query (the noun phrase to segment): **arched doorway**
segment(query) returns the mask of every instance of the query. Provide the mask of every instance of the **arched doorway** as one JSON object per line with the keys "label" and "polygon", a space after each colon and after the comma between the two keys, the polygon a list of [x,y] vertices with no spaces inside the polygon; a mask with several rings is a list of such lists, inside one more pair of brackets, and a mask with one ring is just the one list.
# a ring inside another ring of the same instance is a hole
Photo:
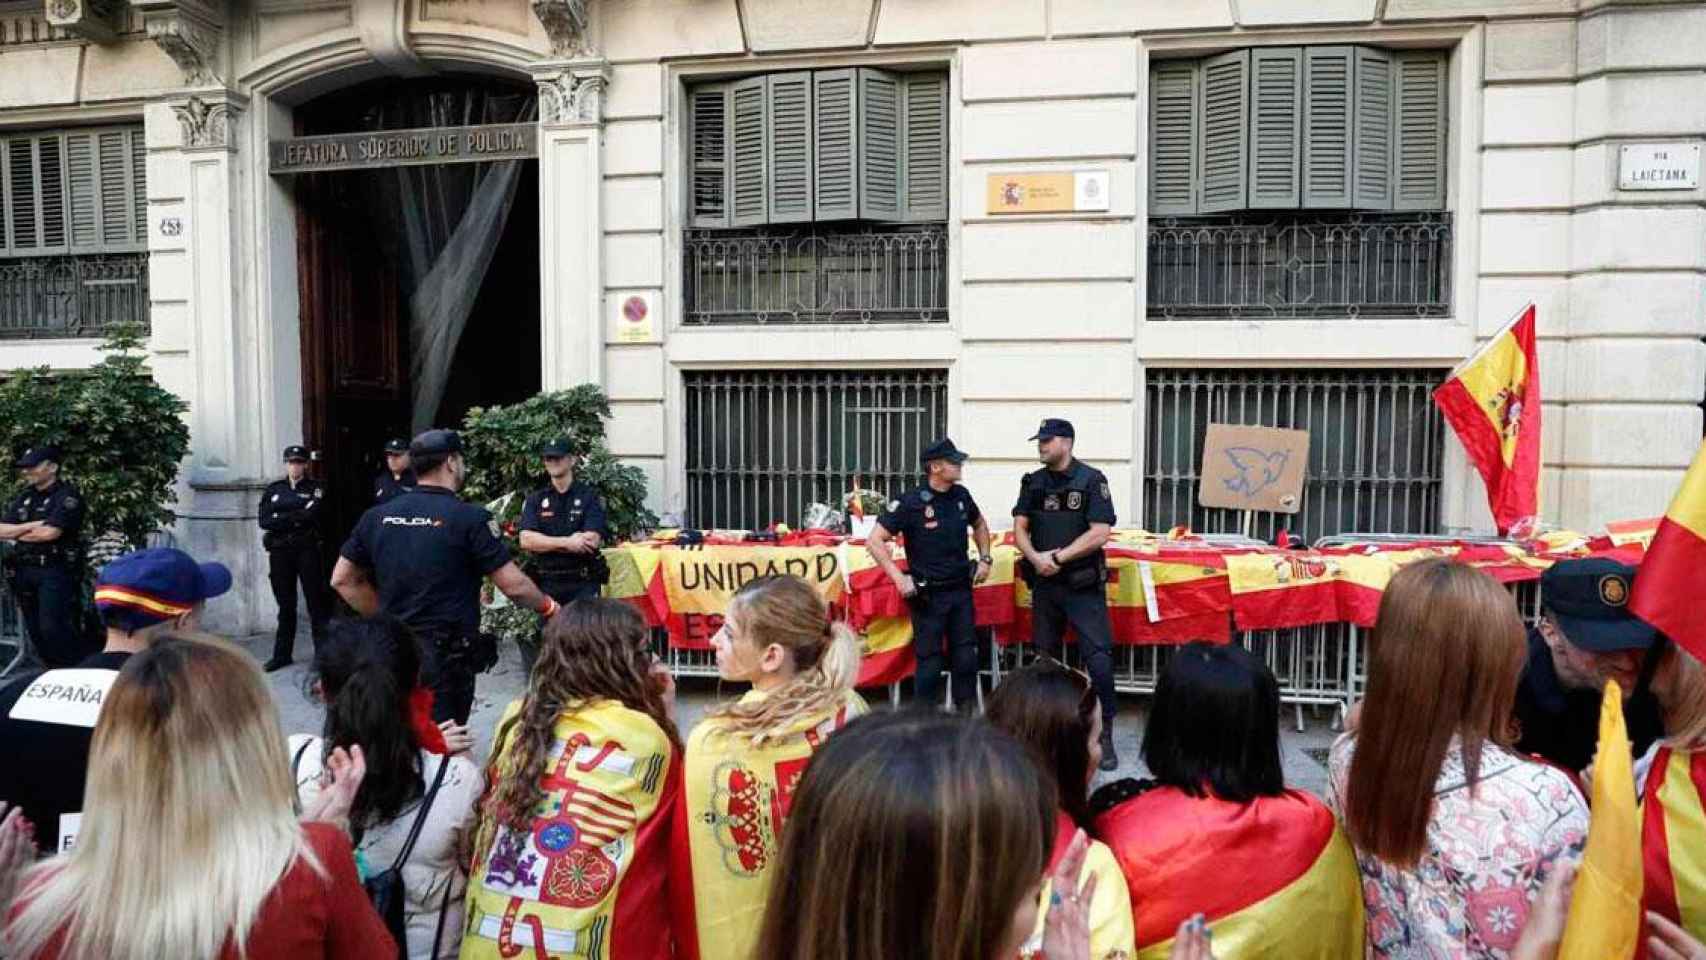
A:
{"label": "arched doorway", "polygon": [[[458,426],[470,407],[515,402],[540,390],[539,174],[534,159],[436,163],[410,143],[463,130],[534,121],[535,86],[486,76],[452,75],[419,80],[377,79],[319,97],[295,107],[295,132],[301,137],[374,133],[373,138],[340,139],[356,169],[323,169],[338,163],[321,161],[291,176],[296,205],[304,440],[321,454],[320,475],[329,483],[335,535],[342,537],[368,505],[384,439],[435,426]],[[397,137],[394,131],[415,131],[420,137]],[[478,143],[499,142],[482,131]]]}

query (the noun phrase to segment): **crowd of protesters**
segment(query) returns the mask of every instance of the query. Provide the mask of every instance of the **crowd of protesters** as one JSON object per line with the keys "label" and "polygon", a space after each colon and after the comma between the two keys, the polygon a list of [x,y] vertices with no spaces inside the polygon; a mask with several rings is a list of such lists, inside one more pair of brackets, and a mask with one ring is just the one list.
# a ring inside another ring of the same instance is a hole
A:
{"label": "crowd of protesters", "polygon": [[[121,557],[100,572],[95,601],[108,631],[106,649],[81,664],[12,682],[0,699],[0,893],[6,958],[43,958],[700,958],[724,960],[1117,960],[1138,957],[1554,957],[1589,827],[1581,744],[1560,732],[1572,696],[1620,674],[1651,704],[1652,735],[1636,742],[1648,781],[1706,749],[1706,670],[1685,653],[1576,597],[1570,578],[1632,575],[1553,568],[1556,603],[1530,638],[1507,591],[1471,567],[1427,560],[1401,569],[1386,590],[1371,645],[1366,699],[1331,752],[1327,797],[1287,788],[1281,762],[1278,685],[1263,662],[1238,646],[1184,645],[1168,660],[1149,710],[1140,753],[1150,777],[1091,786],[1101,758],[1103,714],[1089,677],[1047,658],[1006,675],[978,720],[922,707],[872,713],[855,689],[858,641],[803,580],[771,576],[744,586],[714,642],[720,676],[751,686],[683,736],[675,721],[675,689],[643,621],[626,603],[587,597],[552,613],[525,694],[505,710],[482,770],[456,720],[436,723],[416,639],[400,621],[380,616],[331,622],[312,662],[312,692],[325,706],[321,733],[286,739],[260,668],[240,647],[197,630],[201,605],[230,588],[228,570],[157,548]],[[1685,905],[1706,897],[1698,871],[1668,871],[1669,910],[1649,897],[1642,949],[1656,960],[1706,957]]]}

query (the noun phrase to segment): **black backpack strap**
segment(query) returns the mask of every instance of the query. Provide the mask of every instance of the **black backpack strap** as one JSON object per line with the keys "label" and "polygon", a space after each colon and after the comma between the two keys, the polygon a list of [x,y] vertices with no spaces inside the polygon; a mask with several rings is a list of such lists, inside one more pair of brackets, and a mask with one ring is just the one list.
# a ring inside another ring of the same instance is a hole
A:
{"label": "black backpack strap", "polygon": [[429,960],[438,960],[447,911],[456,874],[460,870],[459,866],[453,864],[446,883],[446,888],[442,899],[432,947],[429,956]]}
{"label": "black backpack strap", "polygon": [[448,765],[451,758],[447,755],[442,758],[432,784],[423,799],[419,810],[403,847],[390,869],[399,870],[411,854],[440,786],[443,782]]}
{"label": "black backpack strap", "polygon": [[299,783],[299,765],[302,758],[310,746],[314,743],[317,738],[311,735],[305,739],[303,744],[298,748],[293,757],[290,766],[293,782]]}

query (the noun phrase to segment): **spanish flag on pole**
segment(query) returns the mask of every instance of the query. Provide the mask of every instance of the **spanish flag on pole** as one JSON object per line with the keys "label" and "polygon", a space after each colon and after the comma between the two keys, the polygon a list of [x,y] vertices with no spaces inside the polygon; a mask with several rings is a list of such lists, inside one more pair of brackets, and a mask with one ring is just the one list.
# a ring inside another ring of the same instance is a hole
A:
{"label": "spanish flag on pole", "polygon": [[1541,397],[1536,350],[1535,307],[1530,303],[1515,320],[1455,370],[1434,393],[1435,402],[1452,427],[1486,484],[1491,511],[1501,534],[1508,531],[1520,521],[1538,515],[1540,468]]}
{"label": "spanish flag on pole", "polygon": [[1613,680],[1603,690],[1598,743],[1592,783],[1591,818],[1585,854],[1577,877],[1558,960],[1627,960],[1635,955],[1640,935],[1643,880],[1641,829],[1636,803],[1630,744],[1622,710],[1622,692]]}
{"label": "spanish flag on pole", "polygon": [[1706,584],[1706,445],[1702,446],[1653,536],[1631,593],[1629,610],[1666,635],[1698,659],[1706,660],[1706,619],[1700,618],[1698,604],[1702,586]]}

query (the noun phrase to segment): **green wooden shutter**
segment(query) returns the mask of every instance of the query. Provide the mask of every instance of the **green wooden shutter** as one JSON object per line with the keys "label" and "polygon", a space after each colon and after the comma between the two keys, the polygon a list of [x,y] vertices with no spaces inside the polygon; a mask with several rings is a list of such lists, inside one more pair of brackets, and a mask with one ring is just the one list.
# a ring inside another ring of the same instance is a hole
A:
{"label": "green wooden shutter", "polygon": [[1150,70],[1149,123],[1149,211],[1158,215],[1189,215],[1197,212],[1196,191],[1198,108],[1198,61],[1159,61]]}
{"label": "green wooden shutter", "polygon": [[710,84],[692,88],[689,92],[690,182],[690,222],[693,227],[706,228],[729,226],[728,193],[728,149],[730,122],[728,84]]}
{"label": "green wooden shutter", "polygon": [[735,82],[730,89],[732,125],[730,135],[730,224],[737,227],[762,225],[768,217],[767,160],[768,121],[766,107],[766,80],[762,75]]}
{"label": "green wooden shutter", "polygon": [[127,132],[123,130],[107,130],[97,135],[97,167],[100,186],[100,199],[99,210],[103,245],[109,249],[133,244],[134,211],[133,207],[132,158]]}
{"label": "green wooden shutter", "polygon": [[1303,162],[1302,206],[1309,208],[1346,208],[1352,204],[1352,133],[1353,48],[1345,46],[1305,47],[1304,74]]}
{"label": "green wooden shutter", "polygon": [[101,246],[98,215],[99,200],[99,184],[95,167],[95,135],[86,131],[66,135],[67,189],[70,226],[70,245],[73,252],[97,251]]}
{"label": "green wooden shutter", "polygon": [[146,246],[147,240],[147,211],[148,205],[146,183],[146,146],[144,130],[139,127],[129,129],[132,165],[132,191],[133,219],[136,241],[139,245]]}
{"label": "green wooden shutter", "polygon": [[1392,119],[1392,57],[1387,51],[1364,47],[1355,47],[1353,128],[1354,132],[1354,153],[1353,205],[1360,209],[1389,210],[1392,206]]}
{"label": "green wooden shutter", "polygon": [[18,136],[6,140],[7,180],[8,245],[13,253],[39,252],[40,240],[40,217],[34,137]]}
{"label": "green wooden shutter", "polygon": [[1447,127],[1446,64],[1443,53],[1435,51],[1415,51],[1396,54],[1394,148],[1394,208],[1402,210],[1437,210],[1445,207],[1445,152]]}
{"label": "green wooden shutter", "polygon": [[1204,213],[1244,209],[1247,205],[1248,134],[1249,116],[1249,51],[1242,50],[1204,60],[1201,75],[1202,131],[1200,208]]}
{"label": "green wooden shutter", "polygon": [[856,86],[856,69],[816,71],[813,77],[813,107],[815,182],[815,219],[825,221],[851,219],[858,217],[857,160],[859,137]]}
{"label": "green wooden shutter", "polygon": [[908,221],[938,221],[947,219],[949,184],[947,150],[948,102],[948,80],[946,74],[934,73],[907,74],[903,79],[902,98],[903,117],[901,127],[903,186],[901,218]]}
{"label": "green wooden shutter", "polygon": [[900,218],[900,85],[897,77],[889,72],[867,68],[858,68],[858,110],[860,123],[858,165],[859,217],[863,219],[894,221]]}
{"label": "green wooden shutter", "polygon": [[767,147],[768,161],[769,223],[807,222],[813,218],[813,177],[812,78],[809,70],[768,75],[767,80],[769,127]]}
{"label": "green wooden shutter", "polygon": [[2,141],[3,169],[4,227],[0,231],[0,247],[15,255],[36,255],[62,253],[67,249],[64,150],[63,134],[18,136]]}
{"label": "green wooden shutter", "polygon": [[1249,207],[1293,209],[1300,205],[1302,50],[1296,47],[1254,49],[1251,54],[1251,82]]}

